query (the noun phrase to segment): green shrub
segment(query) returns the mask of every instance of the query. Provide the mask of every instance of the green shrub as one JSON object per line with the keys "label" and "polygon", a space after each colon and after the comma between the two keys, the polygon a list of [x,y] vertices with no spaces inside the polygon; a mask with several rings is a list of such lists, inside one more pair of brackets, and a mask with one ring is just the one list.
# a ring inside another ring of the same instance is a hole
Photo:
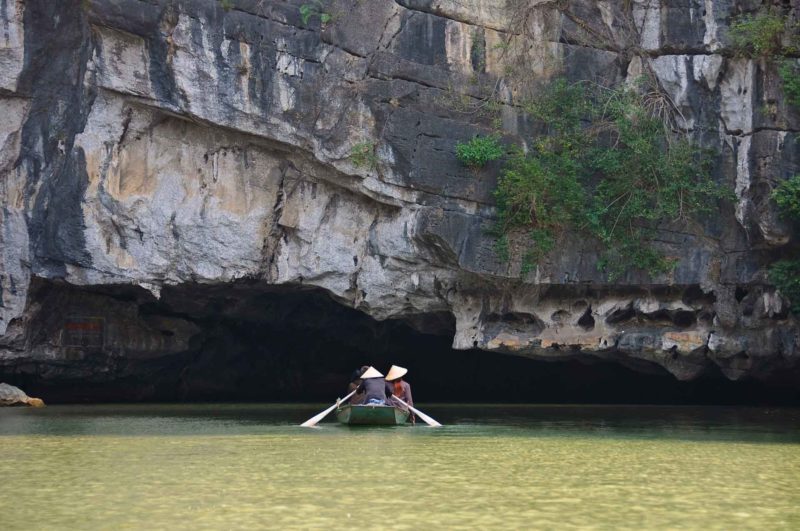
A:
{"label": "green shrub", "polygon": [[356,167],[363,168],[374,169],[378,165],[379,160],[375,153],[375,144],[370,142],[360,142],[354,145],[349,156],[350,159]]}
{"label": "green shrub", "polygon": [[229,11],[230,10],[234,7],[233,0],[219,0],[220,5],[225,11]]}
{"label": "green shrub", "polygon": [[785,215],[796,221],[800,221],[800,174],[783,181],[773,190],[771,196]]}
{"label": "green shrub", "polygon": [[781,78],[784,92],[789,103],[800,108],[800,65],[796,60],[784,59],[779,67],[779,74]]}
{"label": "green shrub", "polygon": [[580,83],[569,83],[566,79],[558,78],[548,85],[543,87],[536,98],[525,103],[524,110],[530,115],[544,124],[550,133],[557,133],[562,140],[565,134],[569,140],[575,139],[574,135],[581,134],[582,120],[594,113],[594,108],[584,85]]}
{"label": "green shrub", "polygon": [[313,0],[312,2],[301,5],[299,9],[302,21],[304,25],[307,25],[312,18],[318,17],[323,25],[328,23],[332,20],[332,16],[329,13],[325,12],[325,6],[322,0]]}
{"label": "green shrub", "polygon": [[789,299],[791,305],[790,308],[793,313],[800,314],[800,260],[782,260],[772,264],[769,269],[769,277],[770,281],[782,295]]}
{"label": "green shrub", "polygon": [[526,270],[552,249],[556,235],[582,217],[582,210],[586,204],[586,192],[580,181],[581,165],[568,149],[560,152],[549,150],[544,142],[535,146],[535,153],[526,154],[521,150],[514,150],[505,165],[495,190],[499,219],[497,232],[502,235],[519,228],[528,231],[533,245],[526,253],[524,266]]}
{"label": "green shrub", "polygon": [[640,92],[626,89],[589,91],[584,85],[558,80],[542,91],[537,99],[525,106],[529,113],[542,122],[548,133],[537,139],[529,151],[513,150],[502,172],[495,193],[498,206],[497,234],[504,235],[520,230],[530,232],[532,247],[526,254],[526,260],[539,260],[553,245],[563,231],[584,231],[601,242],[605,250],[600,264],[613,280],[633,266],[653,274],[667,272],[674,262],[660,253],[652,245],[658,227],[661,223],[690,219],[700,213],[712,210],[718,198],[731,196],[710,179],[710,154],[691,144],[687,139],[673,135],[660,118],[652,114],[650,104]]}
{"label": "green shrub", "polygon": [[754,15],[744,15],[736,18],[731,25],[729,34],[734,51],[739,55],[752,58],[761,57],[778,64],[778,72],[782,82],[783,90],[790,105],[800,106],[800,64],[792,56],[800,52],[800,24],[791,21],[789,17],[778,12],[762,11]]}
{"label": "green shrub", "polygon": [[458,142],[456,148],[456,154],[458,158],[464,165],[476,168],[483,167],[489,162],[496,160],[502,157],[504,153],[503,148],[497,136],[489,136],[485,137],[476,137],[465,143]]}
{"label": "green shrub", "polygon": [[794,42],[787,45],[783,44],[786,37],[796,40],[796,24],[792,24],[787,16],[767,11],[762,11],[754,15],[750,14],[737,17],[730,26],[729,34],[734,51],[738,54],[747,57],[772,57],[789,53],[796,50]]}

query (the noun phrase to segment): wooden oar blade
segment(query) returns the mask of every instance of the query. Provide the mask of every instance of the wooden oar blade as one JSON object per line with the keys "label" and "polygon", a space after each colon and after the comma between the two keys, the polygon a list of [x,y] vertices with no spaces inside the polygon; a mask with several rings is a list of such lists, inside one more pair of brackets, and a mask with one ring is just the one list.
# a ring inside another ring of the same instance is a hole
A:
{"label": "wooden oar blade", "polygon": [[334,405],[313,417],[301,424],[301,427],[312,427],[322,420],[336,408],[336,403]]}
{"label": "wooden oar blade", "polygon": [[441,427],[442,425],[431,417],[427,415],[419,410],[411,406],[395,395],[392,395],[392,397],[405,406],[411,411],[418,416],[431,427]]}
{"label": "wooden oar blade", "polygon": [[415,408],[409,406],[409,409],[429,425],[433,427],[441,427],[442,425],[431,417],[427,415]]}
{"label": "wooden oar blade", "polygon": [[302,427],[313,427],[322,420],[329,414],[338,406],[351,398],[357,391],[354,390],[342,399],[333,404],[333,405],[320,413],[309,419],[300,425]]}

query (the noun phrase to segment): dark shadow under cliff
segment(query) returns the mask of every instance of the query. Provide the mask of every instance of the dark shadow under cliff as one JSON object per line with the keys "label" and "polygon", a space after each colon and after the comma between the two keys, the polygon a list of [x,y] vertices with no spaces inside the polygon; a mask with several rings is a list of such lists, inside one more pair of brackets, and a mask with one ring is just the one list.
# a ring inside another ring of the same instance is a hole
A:
{"label": "dark shadow under cliff", "polygon": [[[656,366],[652,373],[635,372],[618,364],[582,359],[564,362],[546,362],[482,351],[454,351],[450,347],[454,324],[448,315],[428,315],[415,320],[416,329],[403,321],[379,321],[341,305],[319,291],[296,288],[276,289],[249,282],[222,286],[184,285],[165,289],[158,300],[144,290],[127,286],[84,288],[38,280],[32,288],[26,349],[38,354],[14,359],[0,358],[0,381],[6,381],[50,402],[151,401],[331,401],[343,393],[349,374],[360,365],[371,364],[384,371],[393,363],[407,367],[418,402],[474,402],[784,404],[800,402],[790,382],[729,381],[719,374],[683,383]],[[417,331],[421,324],[434,335]]]}

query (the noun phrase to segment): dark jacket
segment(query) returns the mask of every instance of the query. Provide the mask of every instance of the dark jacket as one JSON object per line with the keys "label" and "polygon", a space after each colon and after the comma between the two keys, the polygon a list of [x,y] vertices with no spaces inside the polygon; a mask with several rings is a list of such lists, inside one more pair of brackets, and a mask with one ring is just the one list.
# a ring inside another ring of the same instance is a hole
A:
{"label": "dark jacket", "polygon": [[389,390],[383,377],[379,377],[377,378],[370,378],[364,379],[359,387],[359,391],[363,390],[365,393],[365,403],[372,399],[387,401],[390,395]]}
{"label": "dark jacket", "polygon": [[358,391],[352,397],[349,401],[350,404],[355,405],[363,404],[365,401],[365,393],[363,387],[361,386],[362,380],[359,378],[348,384],[347,393],[348,395],[353,391]]}

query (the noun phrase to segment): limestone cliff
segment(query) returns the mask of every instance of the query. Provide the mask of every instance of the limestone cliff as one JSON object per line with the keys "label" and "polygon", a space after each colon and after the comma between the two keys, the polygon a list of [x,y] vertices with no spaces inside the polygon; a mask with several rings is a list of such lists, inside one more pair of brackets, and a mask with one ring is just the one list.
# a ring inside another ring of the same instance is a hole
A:
{"label": "limestone cliff", "polygon": [[[325,16],[301,16],[302,0],[0,0],[0,364],[5,372],[63,376],[72,365],[96,364],[109,380],[124,359],[155,360],[186,350],[199,331],[186,290],[193,286],[229,286],[233,290],[314,287],[378,320],[403,319],[423,331],[452,335],[454,349],[474,348],[551,359],[593,356],[645,370],[660,366],[684,380],[718,368],[729,378],[770,377],[796,365],[800,352],[797,323],[784,300],[766,281],[765,266],[791,244],[790,227],[780,220],[768,194],[772,186],[798,170],[800,115],[782,101],[774,67],[762,61],[736,58],[726,52],[726,28],[733,15],[759,7],[749,0],[688,1],[339,0],[312,4]],[[525,142],[535,130],[517,106],[518,85],[504,78],[509,47],[533,77],[542,81],[562,70],[568,77],[620,84],[651,68],[698,141],[716,149],[715,181],[735,190],[737,200],[700,226],[663,229],[659,244],[680,262],[671,274],[655,279],[635,270],[612,282],[596,266],[598,246],[576,236],[527,274],[517,260],[499,261],[490,235],[497,165],[472,173],[453,156],[455,143],[489,132],[498,118],[509,141]],[[177,286],[185,292],[169,315],[150,315],[140,310]],[[503,101],[494,117],[474,110],[491,91]],[[367,149],[368,161],[357,164],[353,152]]]}

